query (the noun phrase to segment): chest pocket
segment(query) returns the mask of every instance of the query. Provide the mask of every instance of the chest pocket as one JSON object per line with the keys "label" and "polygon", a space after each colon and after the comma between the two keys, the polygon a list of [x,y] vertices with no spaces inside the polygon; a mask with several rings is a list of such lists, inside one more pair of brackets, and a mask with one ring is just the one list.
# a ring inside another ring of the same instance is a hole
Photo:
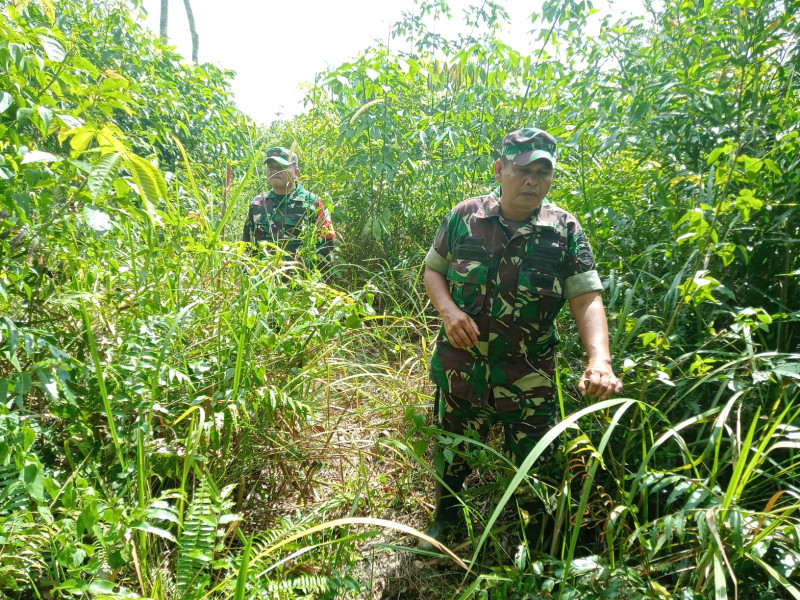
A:
{"label": "chest pocket", "polygon": [[564,304],[563,291],[564,279],[555,275],[541,273],[536,270],[522,267],[519,273],[517,294],[515,299],[514,316],[515,320],[520,320],[528,322],[536,321],[540,322],[553,320]]}
{"label": "chest pocket", "polygon": [[288,239],[292,241],[301,234],[304,217],[306,213],[305,207],[299,203],[292,203],[292,204],[275,207],[261,214],[257,222],[258,229],[262,236],[262,239],[269,239],[276,242],[283,241]]}
{"label": "chest pocket", "polygon": [[294,203],[284,209],[285,211],[282,216],[282,224],[286,235],[295,236],[299,234],[304,223],[304,218],[306,215],[306,209],[300,202]]}
{"label": "chest pocket", "polygon": [[265,209],[261,207],[259,212],[257,212],[253,215],[254,227],[254,232],[256,241],[266,241],[272,239],[271,224],[270,218]]}
{"label": "chest pocket", "polygon": [[482,311],[486,300],[488,273],[490,257],[490,253],[482,248],[474,238],[467,238],[464,243],[455,248],[452,255],[447,277],[452,286],[452,297],[457,306],[467,314],[476,315]]}
{"label": "chest pocket", "polygon": [[[543,244],[539,242],[521,264],[518,279],[517,293],[515,298],[514,319],[529,322],[545,323],[554,320],[564,303],[563,291],[564,287],[563,264],[565,250],[560,245]],[[542,242],[546,236],[541,236]]]}

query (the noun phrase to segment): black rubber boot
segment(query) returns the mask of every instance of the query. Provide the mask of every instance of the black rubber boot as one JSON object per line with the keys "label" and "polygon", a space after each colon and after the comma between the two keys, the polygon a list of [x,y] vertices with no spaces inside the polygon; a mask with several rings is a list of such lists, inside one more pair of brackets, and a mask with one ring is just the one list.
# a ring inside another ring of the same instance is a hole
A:
{"label": "black rubber boot", "polygon": [[[443,544],[451,530],[462,522],[463,513],[461,503],[457,496],[453,494],[437,480],[436,489],[436,503],[433,524],[423,532],[427,535]],[[461,491],[465,476],[447,476],[442,479],[456,495]],[[418,547],[424,550],[434,550],[434,546],[425,540],[419,540]]]}

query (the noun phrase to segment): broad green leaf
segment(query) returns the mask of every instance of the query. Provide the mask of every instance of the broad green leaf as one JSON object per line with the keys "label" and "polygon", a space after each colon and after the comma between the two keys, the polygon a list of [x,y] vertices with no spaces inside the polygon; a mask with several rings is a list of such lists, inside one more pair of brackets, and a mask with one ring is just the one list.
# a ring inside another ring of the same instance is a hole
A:
{"label": "broad green leaf", "polygon": [[85,151],[94,136],[95,132],[91,130],[84,130],[74,134],[70,140],[70,146],[72,149],[74,156]]}
{"label": "broad green leaf", "polygon": [[116,596],[116,590],[118,586],[112,582],[101,580],[94,580],[89,586],[89,592],[93,594],[110,594]]}
{"label": "broad green leaf", "polygon": [[68,162],[76,167],[80,172],[85,174],[88,176],[93,166],[92,164],[85,160],[79,159],[70,159]]}
{"label": "broad green leaf", "polygon": [[51,24],[55,22],[55,9],[52,0],[39,0],[39,2],[43,8],[46,15]]}
{"label": "broad green leaf", "polygon": [[23,156],[21,164],[38,163],[49,163],[62,161],[62,159],[47,152],[39,151],[31,151]]}
{"label": "broad green leaf", "polygon": [[147,160],[136,155],[128,155],[126,161],[135,182],[145,200],[155,205],[162,198],[166,198],[167,194],[167,190],[166,183],[161,172],[157,169]]}
{"label": "broad green leaf", "polygon": [[147,516],[154,519],[166,520],[178,524],[180,520],[175,512],[171,510],[163,508],[149,508],[146,512]]}
{"label": "broad green leaf", "polygon": [[39,38],[44,48],[47,57],[52,61],[57,62],[61,62],[65,59],[66,53],[63,47],[57,40],[45,35],[39,34]]}
{"label": "broad green leaf", "polygon": [[4,91],[0,91],[0,115],[4,112],[14,103],[14,99],[12,95]]}
{"label": "broad green leaf", "polygon": [[63,492],[61,496],[61,504],[66,508],[70,510],[74,509],[77,505],[78,497],[78,493],[75,486],[73,482],[67,482],[64,488]]}
{"label": "broad green leaf", "polygon": [[126,152],[126,148],[122,142],[125,138],[124,133],[116,125],[112,124],[106,123],[97,132],[97,138],[98,144],[102,147],[108,147],[120,152]]}
{"label": "broad green leaf", "polygon": [[27,394],[31,391],[32,387],[32,382],[30,374],[31,373],[25,372],[18,374],[15,379],[14,386],[15,384],[15,390],[18,395],[23,396]]}
{"label": "broad green leaf", "polygon": [[119,523],[125,511],[121,508],[106,508],[102,513],[102,517],[103,521],[112,525]]}
{"label": "broad green leaf", "polygon": [[145,521],[133,521],[130,526],[131,528],[147,532],[169,540],[175,542],[176,540],[172,533],[164,529],[156,527]]}
{"label": "broad green leaf", "polygon": [[731,152],[734,147],[729,144],[717,147],[710,152],[707,159],[707,164],[710,165],[713,163],[724,153],[726,154]]}
{"label": "broad green leaf", "polygon": [[[64,143],[69,137],[69,144],[72,151],[72,156],[75,157],[84,152],[89,145],[96,133],[96,129],[90,125],[84,125],[65,132],[59,132],[59,142]],[[59,117],[64,120],[63,116]]]}
{"label": "broad green leaf", "polygon": [[76,67],[84,70],[88,72],[93,78],[97,78],[99,74],[99,70],[88,60],[79,56],[77,56],[70,61]]}
{"label": "broad green leaf", "polygon": [[[87,583],[81,579],[71,578],[52,588],[55,590],[67,590],[72,592],[79,596],[83,594],[87,587]],[[76,554],[76,550],[73,546],[69,551],[64,550],[63,552],[68,552],[67,557],[76,556],[80,556],[80,554]],[[85,553],[84,552],[83,555],[80,559],[80,565],[85,557]],[[66,564],[70,564],[68,560]]]}
{"label": "broad green leaf", "polygon": [[42,131],[43,135],[47,135],[51,123],[53,118],[53,113],[51,109],[44,106],[40,106],[35,109],[42,121]]}
{"label": "broad green leaf", "polygon": [[[71,569],[78,568],[83,564],[86,558],[86,554],[85,550],[70,543],[65,547],[61,548],[56,555],[58,561]],[[82,592],[87,588],[87,583],[80,579],[71,579],[53,589],[65,589],[74,590]],[[82,595],[81,592],[75,595]]]}
{"label": "broad green leaf", "polygon": [[15,65],[18,69],[22,68],[25,55],[25,48],[21,45],[16,43],[12,43],[8,45],[8,49],[10,53]]}
{"label": "broad green leaf", "polygon": [[53,377],[49,370],[38,367],[36,369],[36,373],[39,379],[42,388],[45,392],[49,400],[54,402],[58,400],[58,389],[56,381]]}
{"label": "broad green leaf", "polygon": [[124,598],[137,599],[142,598],[138,594],[123,587],[118,583],[113,583],[109,581],[95,579],[88,585],[88,591],[91,597],[98,598],[110,598],[117,599]]}
{"label": "broad green leaf", "polygon": [[107,92],[115,90],[123,89],[127,89],[129,86],[129,82],[121,76],[116,77],[108,77],[102,81],[99,87],[100,92]]}
{"label": "broad green leaf", "polygon": [[31,447],[35,441],[36,437],[37,437],[36,432],[34,429],[26,425],[22,427],[23,439],[23,447],[26,451],[30,451]]}
{"label": "broad green leaf", "polygon": [[104,233],[112,230],[112,223],[109,215],[101,210],[89,205],[85,205],[83,210],[84,222],[93,230],[102,233]]}
{"label": "broad green leaf", "polygon": [[115,193],[118,198],[124,198],[130,193],[132,189],[129,184],[128,180],[121,178],[117,178],[113,180],[113,185]]}
{"label": "broad green leaf", "polygon": [[43,487],[47,492],[51,499],[55,499],[60,495],[61,491],[61,486],[58,481],[51,477],[45,477],[43,480]]}
{"label": "broad green leaf", "polygon": [[40,503],[44,501],[43,478],[43,471],[40,464],[29,462],[23,469],[21,476],[22,481],[26,490],[33,499]]}
{"label": "broad green leaf", "polygon": [[429,446],[429,442],[425,440],[417,440],[412,445],[414,452],[418,457],[422,457],[427,450]]}
{"label": "broad green leaf", "polygon": [[91,533],[94,526],[99,522],[100,518],[97,510],[96,501],[93,501],[84,507],[77,519],[76,524],[76,533],[78,537],[82,536],[84,532]]}
{"label": "broad green leaf", "polygon": [[765,167],[772,173],[778,176],[783,176],[782,171],[778,167],[774,161],[768,158],[762,158]]}
{"label": "broad green leaf", "polygon": [[18,128],[20,128],[29,122],[30,116],[34,113],[32,108],[25,107],[17,109],[16,117]]}
{"label": "broad green leaf", "polygon": [[5,327],[7,342],[7,350],[9,354],[14,354],[19,340],[19,331],[13,321],[9,317],[4,317],[0,320],[5,323],[6,327]]}
{"label": "broad green leaf", "polygon": [[106,195],[118,173],[122,163],[123,157],[121,153],[115,152],[103,156],[94,166],[88,178],[87,185],[91,192],[94,200]]}
{"label": "broad green leaf", "polygon": [[84,124],[81,120],[71,115],[67,114],[56,114],[56,117],[61,120],[64,124],[72,129],[80,128]]}

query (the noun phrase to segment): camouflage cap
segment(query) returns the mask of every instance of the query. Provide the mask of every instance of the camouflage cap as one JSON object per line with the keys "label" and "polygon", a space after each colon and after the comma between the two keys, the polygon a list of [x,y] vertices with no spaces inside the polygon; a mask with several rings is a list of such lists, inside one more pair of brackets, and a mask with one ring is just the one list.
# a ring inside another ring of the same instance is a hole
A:
{"label": "camouflage cap", "polygon": [[557,143],[554,137],[543,130],[531,127],[526,127],[509,133],[504,137],[501,155],[509,158],[512,163],[518,166],[524,166],[538,159],[547,159],[554,167],[556,162],[555,156]]}
{"label": "camouflage cap", "polygon": [[267,150],[267,155],[265,161],[273,160],[284,166],[287,166],[291,164],[298,164],[298,158],[295,153],[284,147],[272,147]]}

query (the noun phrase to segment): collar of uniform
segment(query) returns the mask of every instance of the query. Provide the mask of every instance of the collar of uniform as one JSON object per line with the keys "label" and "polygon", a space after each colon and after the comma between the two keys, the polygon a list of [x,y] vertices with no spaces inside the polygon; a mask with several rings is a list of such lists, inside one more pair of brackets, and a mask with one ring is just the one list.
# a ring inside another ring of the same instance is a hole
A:
{"label": "collar of uniform", "polygon": [[[282,202],[285,202],[295,198],[297,196],[303,191],[303,189],[299,182],[295,182],[295,187],[293,191],[289,194],[282,196]],[[276,199],[278,195],[273,191],[275,190],[270,189],[265,197],[272,199]]]}
{"label": "collar of uniform", "polygon": [[490,218],[501,215],[500,210],[499,198],[500,188],[498,188],[484,197],[480,207],[476,212],[476,216],[480,218]]}
{"label": "collar of uniform", "polygon": [[[502,217],[500,209],[500,202],[501,188],[499,187],[488,195],[483,197],[483,201],[480,208],[476,213],[476,216],[483,218]],[[538,218],[545,201],[542,202],[524,222],[535,222]]]}

